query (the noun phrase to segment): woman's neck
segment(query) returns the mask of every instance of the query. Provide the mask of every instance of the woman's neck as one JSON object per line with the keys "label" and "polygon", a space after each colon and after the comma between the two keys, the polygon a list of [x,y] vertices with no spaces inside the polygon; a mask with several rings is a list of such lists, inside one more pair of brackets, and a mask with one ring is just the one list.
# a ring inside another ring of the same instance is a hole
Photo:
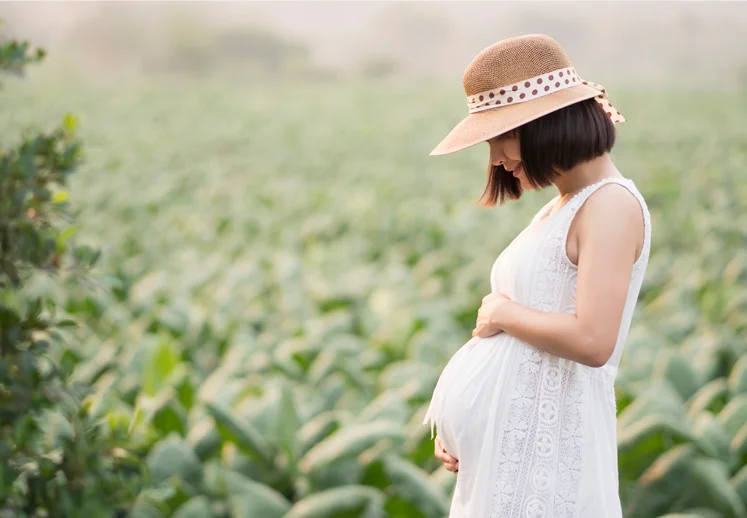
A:
{"label": "woman's neck", "polygon": [[565,200],[579,191],[588,186],[598,182],[606,178],[623,177],[614,165],[609,155],[605,154],[590,161],[582,163],[556,177],[553,182],[559,191],[561,200]]}

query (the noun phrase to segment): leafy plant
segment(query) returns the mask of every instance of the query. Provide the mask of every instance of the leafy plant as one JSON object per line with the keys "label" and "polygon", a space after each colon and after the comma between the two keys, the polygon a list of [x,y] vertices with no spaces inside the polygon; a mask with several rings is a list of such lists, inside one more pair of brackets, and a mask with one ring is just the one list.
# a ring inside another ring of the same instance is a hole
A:
{"label": "leafy plant", "polygon": [[[27,285],[44,276],[68,277],[71,273],[80,274],[93,265],[97,254],[87,247],[77,246],[72,238],[74,228],[67,224],[69,219],[67,180],[81,161],[81,147],[75,136],[75,118],[67,116],[60,127],[48,133],[26,133],[16,145],[0,149],[0,515],[26,517],[101,516],[124,511],[137,488],[140,461],[107,436],[101,424],[93,420],[83,400],[86,387],[70,383],[64,364],[54,360],[64,346],[64,330],[76,325],[73,321],[58,313],[54,300],[34,293]],[[41,60],[45,52],[33,49],[28,42],[5,41],[0,48],[0,71],[20,73],[25,65]]]}

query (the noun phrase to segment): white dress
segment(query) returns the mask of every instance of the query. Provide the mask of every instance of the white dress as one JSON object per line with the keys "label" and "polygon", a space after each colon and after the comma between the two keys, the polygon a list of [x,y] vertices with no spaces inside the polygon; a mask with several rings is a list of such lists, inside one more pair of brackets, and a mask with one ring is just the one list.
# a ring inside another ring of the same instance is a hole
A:
{"label": "white dress", "polygon": [[613,354],[605,366],[593,368],[548,354],[503,332],[487,338],[473,337],[454,354],[438,379],[424,423],[434,424],[446,450],[460,461],[449,518],[622,518],[618,489],[616,434],[616,405],[613,385],[648,261],[651,232],[650,216],[644,199],[631,180],[624,178],[606,179],[585,188],[553,214],[547,215],[558,198],[551,200],[494,262],[490,276],[492,292],[501,292],[522,305],[548,312],[574,313],[577,267],[566,256],[566,239],[574,215],[589,196],[608,183],[619,183],[635,195],[641,205],[645,223],[644,248],[633,269],[619,333]]}

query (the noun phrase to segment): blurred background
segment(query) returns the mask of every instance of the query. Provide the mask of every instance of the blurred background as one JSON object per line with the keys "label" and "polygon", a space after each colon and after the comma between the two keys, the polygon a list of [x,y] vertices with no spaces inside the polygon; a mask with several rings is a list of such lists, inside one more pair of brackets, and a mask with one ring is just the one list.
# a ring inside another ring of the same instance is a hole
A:
{"label": "blurred background", "polygon": [[740,3],[672,2],[553,2],[35,2],[3,2],[2,11],[7,33],[27,37],[54,51],[46,66],[59,63],[94,74],[140,74],[151,77],[173,74],[221,77],[263,77],[280,75],[333,80],[355,77],[425,77],[455,84],[476,52],[499,39],[529,33],[546,33],[561,41],[580,72],[618,86],[665,85],[687,90],[700,87],[738,88],[747,82],[747,51],[740,38],[747,14]]}
{"label": "blurred background", "polygon": [[[727,2],[0,2],[3,78],[0,94],[0,238],[0,282],[0,331],[6,367],[0,371],[1,516],[113,516],[197,518],[445,518],[455,480],[434,458],[430,430],[421,424],[437,377],[453,353],[469,339],[494,259],[554,192],[536,191],[500,208],[478,206],[486,180],[487,144],[445,157],[428,157],[430,150],[467,113],[460,76],[477,52],[502,38],[545,32],[562,43],[582,78],[603,84],[628,122],[619,126],[613,160],[645,195],[653,218],[652,254],[617,384],[620,491],[626,518],[747,516],[747,20],[747,3]],[[24,51],[10,41],[25,40],[48,51],[42,62],[19,67]]]}

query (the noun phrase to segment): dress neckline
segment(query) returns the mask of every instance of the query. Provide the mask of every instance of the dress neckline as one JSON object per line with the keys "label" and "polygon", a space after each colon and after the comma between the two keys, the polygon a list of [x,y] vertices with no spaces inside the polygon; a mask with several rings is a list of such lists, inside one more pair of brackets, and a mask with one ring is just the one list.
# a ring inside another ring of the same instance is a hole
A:
{"label": "dress neckline", "polygon": [[565,203],[553,213],[549,214],[560,195],[555,196],[546,206],[542,208],[532,226],[541,226],[547,221],[552,219],[568,206],[573,204],[573,203],[579,196],[600,185],[612,181],[619,180],[627,182],[631,182],[631,180],[625,177],[607,177],[584,187],[576,193]]}

